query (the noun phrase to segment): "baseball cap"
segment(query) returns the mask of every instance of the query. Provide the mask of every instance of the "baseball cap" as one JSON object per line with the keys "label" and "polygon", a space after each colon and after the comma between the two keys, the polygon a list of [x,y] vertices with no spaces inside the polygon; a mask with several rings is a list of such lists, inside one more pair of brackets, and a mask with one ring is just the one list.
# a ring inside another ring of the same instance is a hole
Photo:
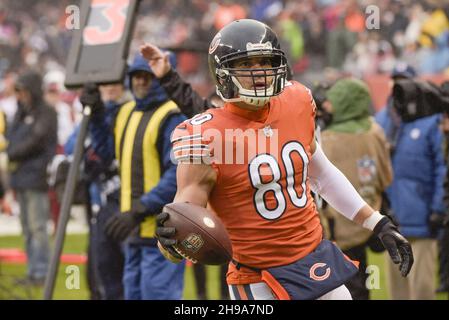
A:
{"label": "baseball cap", "polygon": [[395,65],[395,66],[392,72],[391,77],[392,78],[396,78],[400,77],[405,78],[412,78],[416,77],[417,73],[413,67],[404,62],[400,62]]}

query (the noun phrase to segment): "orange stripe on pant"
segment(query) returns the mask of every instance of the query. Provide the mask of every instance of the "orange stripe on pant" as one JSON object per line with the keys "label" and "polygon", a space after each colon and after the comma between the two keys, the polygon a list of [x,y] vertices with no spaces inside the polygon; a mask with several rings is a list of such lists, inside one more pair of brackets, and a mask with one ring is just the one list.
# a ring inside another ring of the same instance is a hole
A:
{"label": "orange stripe on pant", "polygon": [[248,300],[248,297],[246,293],[243,285],[236,285],[238,291],[240,296],[241,300]]}
{"label": "orange stripe on pant", "polygon": [[291,300],[291,299],[288,293],[285,289],[270,273],[266,271],[262,271],[262,280],[268,285],[275,295],[279,300]]}

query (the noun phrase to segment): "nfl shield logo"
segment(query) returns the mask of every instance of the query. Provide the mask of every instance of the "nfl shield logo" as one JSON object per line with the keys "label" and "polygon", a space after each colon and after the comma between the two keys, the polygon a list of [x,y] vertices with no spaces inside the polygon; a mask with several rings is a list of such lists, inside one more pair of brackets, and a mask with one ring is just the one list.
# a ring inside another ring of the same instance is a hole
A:
{"label": "nfl shield logo", "polygon": [[358,173],[359,179],[361,183],[368,183],[373,181],[375,177],[376,173],[376,169],[375,160],[369,157],[369,156],[365,156],[357,161]]}
{"label": "nfl shield logo", "polygon": [[266,137],[272,137],[273,135],[273,131],[270,125],[268,125],[263,128],[263,132]]}
{"label": "nfl shield logo", "polygon": [[182,245],[188,250],[192,252],[196,252],[197,251],[203,246],[204,242],[200,235],[192,233],[193,234],[189,234],[182,242]]}

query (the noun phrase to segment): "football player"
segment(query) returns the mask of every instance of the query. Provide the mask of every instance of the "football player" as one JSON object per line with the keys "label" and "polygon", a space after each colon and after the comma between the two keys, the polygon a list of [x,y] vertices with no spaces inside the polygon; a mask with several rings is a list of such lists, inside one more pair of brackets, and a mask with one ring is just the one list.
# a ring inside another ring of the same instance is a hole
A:
{"label": "football player", "polygon": [[[270,27],[258,21],[247,19],[232,22],[218,32],[209,47],[209,67],[216,86],[217,93],[225,103],[224,108],[212,109],[183,122],[175,130],[172,137],[174,155],[178,162],[177,175],[177,192],[174,202],[189,202],[206,207],[208,203],[225,224],[233,245],[233,255],[227,278],[232,299],[352,299],[344,283],[357,272],[356,263],[346,258],[334,244],[323,239],[323,231],[311,192],[316,192],[343,215],[376,233],[405,277],[414,263],[410,245],[390,220],[366,204],[342,173],[328,160],[314,137],[315,121],[315,105],[309,89],[297,82],[286,82],[287,62],[276,35]],[[171,217],[164,211],[158,217],[159,226],[157,230],[160,250],[172,261],[181,260],[183,256],[176,250],[175,229],[163,225]]]}

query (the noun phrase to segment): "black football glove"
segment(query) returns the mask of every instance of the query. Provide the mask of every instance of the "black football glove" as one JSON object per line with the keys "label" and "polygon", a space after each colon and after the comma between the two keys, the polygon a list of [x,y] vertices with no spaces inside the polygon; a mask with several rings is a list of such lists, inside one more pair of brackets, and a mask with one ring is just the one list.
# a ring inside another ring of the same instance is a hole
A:
{"label": "black football glove", "polygon": [[400,264],[399,269],[403,277],[407,276],[411,269],[414,261],[412,249],[410,244],[400,233],[397,227],[393,224],[389,218],[383,217],[376,225],[373,231],[375,235],[379,237],[383,245],[387,250],[394,264]]}
{"label": "black football glove", "polygon": [[101,99],[101,95],[97,85],[93,83],[88,83],[84,85],[83,90],[79,99],[83,107],[88,106],[90,106],[93,115],[94,114],[99,114],[103,112],[105,107],[104,106],[103,102]]}
{"label": "black football glove", "polygon": [[172,238],[176,234],[176,229],[173,227],[165,227],[164,224],[169,218],[169,214],[163,211],[156,217],[157,225],[156,232],[156,236],[158,240],[161,245],[170,255],[179,260],[182,260],[183,258],[178,252],[172,247],[177,244],[177,240]]}
{"label": "black football glove", "polygon": [[107,236],[116,241],[121,242],[125,240],[139,225],[145,218],[149,214],[145,212],[132,212],[118,213],[113,216],[106,222],[105,227],[105,232]]}

